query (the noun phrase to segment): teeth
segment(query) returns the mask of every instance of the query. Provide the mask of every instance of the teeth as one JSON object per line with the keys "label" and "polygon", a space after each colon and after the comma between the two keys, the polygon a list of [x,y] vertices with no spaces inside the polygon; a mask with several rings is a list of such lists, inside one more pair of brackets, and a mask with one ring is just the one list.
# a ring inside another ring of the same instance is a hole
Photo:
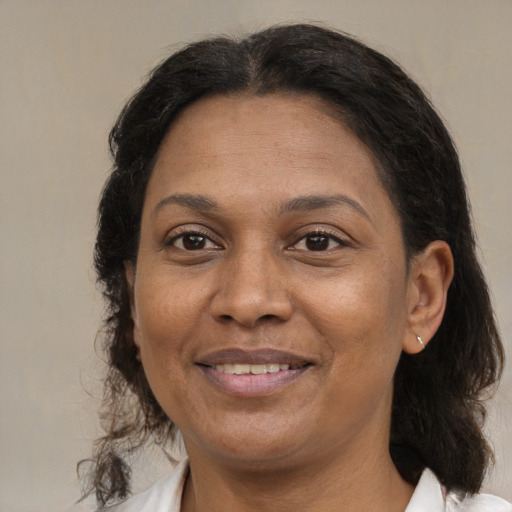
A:
{"label": "teeth", "polygon": [[234,374],[234,365],[232,364],[226,364],[225,363],[223,372],[230,374]]}
{"label": "teeth", "polygon": [[259,364],[255,365],[245,364],[225,364],[215,365],[215,370],[225,373],[241,375],[248,374],[258,375],[268,373],[275,373],[279,371],[284,371],[288,370],[290,366],[287,364],[269,363],[271,364]]}
{"label": "teeth", "polygon": [[266,369],[266,365],[251,365],[250,368],[250,373],[253,374],[257,375],[267,373]]}
{"label": "teeth", "polygon": [[[279,371],[280,369],[280,365],[278,364],[267,364],[266,367],[266,371],[269,373],[274,373]],[[288,365],[282,365],[284,370],[288,369]],[[283,367],[287,366],[286,367],[286,368]]]}
{"label": "teeth", "polygon": [[250,373],[250,371],[251,365],[247,364],[234,364],[233,367],[233,373],[236,374],[246,374]]}

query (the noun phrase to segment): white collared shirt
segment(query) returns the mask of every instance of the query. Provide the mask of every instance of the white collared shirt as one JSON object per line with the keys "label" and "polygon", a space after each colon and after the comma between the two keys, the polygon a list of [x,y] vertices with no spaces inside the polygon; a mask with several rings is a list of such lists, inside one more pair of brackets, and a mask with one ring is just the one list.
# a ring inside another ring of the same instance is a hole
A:
{"label": "white collared shirt", "polygon": [[405,512],[512,512],[512,505],[501,498],[487,494],[479,494],[466,498],[455,492],[451,492],[445,493],[444,489],[435,475],[431,470],[425,469],[406,509]]}
{"label": "white collared shirt", "polygon": [[[446,493],[434,473],[428,469],[425,469],[407,507],[404,512],[512,512],[512,504],[498,497],[486,494],[479,494],[466,498],[462,498],[455,492]],[[106,508],[103,512],[180,512],[182,492],[188,472],[188,460],[186,459],[177,465],[171,474],[161,479],[144,492],[134,496],[123,503]]]}

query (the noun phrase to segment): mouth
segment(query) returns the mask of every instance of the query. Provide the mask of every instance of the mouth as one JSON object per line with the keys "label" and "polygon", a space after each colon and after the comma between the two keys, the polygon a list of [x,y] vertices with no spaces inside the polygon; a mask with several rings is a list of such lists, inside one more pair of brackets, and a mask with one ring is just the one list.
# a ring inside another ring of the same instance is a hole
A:
{"label": "mouth", "polygon": [[[235,366],[244,367],[240,369],[243,373],[250,373],[251,367],[263,367],[271,373],[292,368],[296,369],[313,362],[304,357],[293,353],[275,349],[241,350],[243,349],[232,348],[234,349],[225,349],[212,352],[200,357],[196,363],[214,368],[219,367],[219,371],[234,369]],[[257,372],[263,368],[256,368]],[[289,368],[284,368],[287,364]]]}
{"label": "mouth", "polygon": [[230,349],[215,352],[202,357],[196,364],[208,381],[218,389],[231,395],[248,398],[250,397],[267,396],[276,392],[289,385],[307,372],[314,364],[306,359],[291,353],[271,349],[265,350],[247,351],[236,349]]}
{"label": "mouth", "polygon": [[272,363],[266,364],[244,364],[237,363],[233,364],[218,364],[214,366],[214,370],[233,375],[259,375],[269,373],[276,373],[280,371],[286,371],[290,369],[296,369],[301,368],[298,366],[294,367],[289,364]]}

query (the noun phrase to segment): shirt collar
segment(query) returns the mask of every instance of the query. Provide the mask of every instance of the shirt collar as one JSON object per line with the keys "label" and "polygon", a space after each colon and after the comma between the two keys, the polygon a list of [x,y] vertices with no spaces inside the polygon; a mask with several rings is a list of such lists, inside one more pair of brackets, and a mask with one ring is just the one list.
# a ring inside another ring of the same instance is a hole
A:
{"label": "shirt collar", "polygon": [[445,500],[443,494],[443,489],[439,481],[435,475],[430,469],[426,468],[423,472],[405,512],[445,512]]}

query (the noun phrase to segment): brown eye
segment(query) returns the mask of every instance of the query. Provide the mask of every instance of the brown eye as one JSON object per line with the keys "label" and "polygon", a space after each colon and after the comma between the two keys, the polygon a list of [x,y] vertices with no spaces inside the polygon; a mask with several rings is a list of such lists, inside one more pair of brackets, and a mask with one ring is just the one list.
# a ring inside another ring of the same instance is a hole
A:
{"label": "brown eye", "polygon": [[322,252],[320,251],[327,251],[341,246],[345,246],[349,245],[342,240],[328,233],[312,233],[301,238],[293,247],[297,250]]}
{"label": "brown eye", "polygon": [[208,237],[200,233],[185,233],[174,237],[166,244],[186,251],[196,251],[212,249],[219,249],[220,247],[216,244]]}
{"label": "brown eye", "polygon": [[197,250],[204,249],[207,240],[205,236],[194,234],[190,234],[182,236],[182,244],[184,249],[189,250]]}
{"label": "brown eye", "polygon": [[305,238],[305,244],[308,249],[314,251],[323,251],[329,249],[329,237],[322,235],[313,235]]}

